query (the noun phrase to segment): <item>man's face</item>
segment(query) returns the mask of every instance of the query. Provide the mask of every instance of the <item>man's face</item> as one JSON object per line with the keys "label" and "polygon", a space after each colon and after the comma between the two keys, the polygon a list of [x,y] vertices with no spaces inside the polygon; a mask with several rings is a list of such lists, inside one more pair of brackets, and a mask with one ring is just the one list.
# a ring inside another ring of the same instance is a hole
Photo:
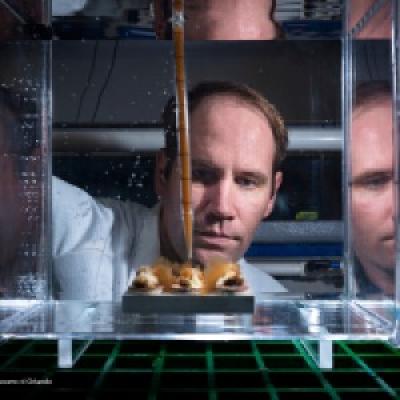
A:
{"label": "man's face", "polygon": [[[272,0],[185,0],[185,40],[262,40],[275,39],[277,35],[277,30],[274,22],[271,17]],[[156,20],[159,20],[156,14]]]}
{"label": "man's face", "polygon": [[[195,261],[205,264],[209,260],[216,257],[237,261],[241,257],[249,246],[257,226],[262,219],[270,214],[276,197],[272,192],[273,181],[277,190],[281,181],[281,173],[273,174],[272,165],[275,152],[275,144],[270,126],[264,115],[253,107],[229,95],[218,95],[203,99],[192,114],[190,123],[192,162],[192,201],[194,217],[194,244],[193,253]],[[160,187],[163,211],[162,228],[167,235],[175,251],[182,257],[184,253],[183,237],[182,230],[177,229],[180,224],[179,170],[176,161],[171,175]]]}
{"label": "man's face", "polygon": [[387,293],[391,293],[393,289],[393,282],[390,278],[395,264],[394,191],[393,181],[394,177],[392,130],[392,111],[390,99],[383,99],[380,103],[367,105],[354,112],[352,126],[351,162],[352,174],[352,214],[354,249],[370,280]]}

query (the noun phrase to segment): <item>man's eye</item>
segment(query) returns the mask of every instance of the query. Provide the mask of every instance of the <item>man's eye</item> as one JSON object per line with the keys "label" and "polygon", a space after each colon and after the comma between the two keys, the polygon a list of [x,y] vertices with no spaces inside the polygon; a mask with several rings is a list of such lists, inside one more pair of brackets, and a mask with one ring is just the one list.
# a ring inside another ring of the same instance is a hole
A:
{"label": "man's eye", "polygon": [[378,190],[385,186],[386,185],[391,182],[391,177],[389,176],[378,176],[374,177],[366,178],[359,183],[361,187],[363,187],[370,190]]}
{"label": "man's eye", "polygon": [[204,184],[211,183],[215,180],[215,173],[212,172],[214,171],[210,171],[205,169],[193,169],[192,172],[192,181],[197,182],[206,183]]}
{"label": "man's eye", "polygon": [[240,186],[244,188],[251,188],[259,186],[258,185],[258,181],[257,183],[256,179],[245,177],[240,177],[236,179],[236,183]]}
{"label": "man's eye", "polygon": [[377,179],[372,179],[365,182],[365,186],[369,187],[370,188],[378,188],[383,186],[387,184],[388,182],[388,180],[386,179],[379,178]]}

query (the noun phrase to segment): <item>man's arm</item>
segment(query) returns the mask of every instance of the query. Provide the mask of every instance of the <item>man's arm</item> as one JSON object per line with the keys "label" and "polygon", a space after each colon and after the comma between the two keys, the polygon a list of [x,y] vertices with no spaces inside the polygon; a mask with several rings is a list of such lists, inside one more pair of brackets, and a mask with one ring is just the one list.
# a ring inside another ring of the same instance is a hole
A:
{"label": "man's arm", "polygon": [[60,299],[83,300],[101,300],[108,301],[113,299],[113,279],[111,237],[114,218],[112,210],[102,205],[84,191],[57,178],[53,178],[52,183],[52,245],[53,267],[53,292],[55,297]]}
{"label": "man's arm", "polygon": [[76,252],[85,247],[100,248],[104,249],[104,242],[111,233],[113,218],[112,211],[101,204],[83,190],[59,179],[53,176],[52,185],[52,251],[53,257],[61,256],[72,252]]}

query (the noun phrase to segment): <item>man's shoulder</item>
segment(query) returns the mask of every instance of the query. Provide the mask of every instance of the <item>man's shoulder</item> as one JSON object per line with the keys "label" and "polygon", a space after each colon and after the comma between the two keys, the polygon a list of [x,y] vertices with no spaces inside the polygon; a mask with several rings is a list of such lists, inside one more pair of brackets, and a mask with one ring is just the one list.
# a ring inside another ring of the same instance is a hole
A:
{"label": "man's shoulder", "polygon": [[121,213],[124,215],[136,215],[144,217],[153,215],[155,210],[139,203],[128,200],[122,200],[111,198],[107,198],[101,197],[96,199],[99,204],[105,207],[112,209]]}
{"label": "man's shoulder", "polygon": [[82,189],[59,178],[53,175],[51,183],[52,193],[52,197],[65,202],[69,201],[72,198],[80,198],[84,197],[87,198],[91,197]]}
{"label": "man's shoulder", "polygon": [[[143,217],[150,216],[154,213],[154,210],[135,202],[129,201],[125,201],[113,198],[95,197],[91,195],[83,189],[71,184],[56,177],[52,177],[52,192],[53,206],[57,206],[57,211],[61,211],[60,208],[68,210],[68,209],[79,208],[92,208],[99,211],[106,210],[119,214],[123,218],[130,218],[135,216],[139,216]],[[66,205],[67,207],[61,207],[61,205]]]}

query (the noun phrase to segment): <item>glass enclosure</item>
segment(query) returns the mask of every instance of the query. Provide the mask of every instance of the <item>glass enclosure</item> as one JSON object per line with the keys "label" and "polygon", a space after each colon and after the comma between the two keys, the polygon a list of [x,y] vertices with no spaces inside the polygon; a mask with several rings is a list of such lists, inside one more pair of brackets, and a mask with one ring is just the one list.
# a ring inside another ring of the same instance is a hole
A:
{"label": "glass enclosure", "polygon": [[[0,105],[1,185],[0,223],[0,334],[4,337],[199,339],[396,339],[396,256],[398,252],[398,223],[397,50],[398,14],[397,1],[239,1],[140,1],[37,1],[37,8],[23,1],[0,1]],[[130,292],[140,267],[157,265],[160,255],[172,261],[175,286],[185,260],[201,267],[207,285],[207,267],[216,259],[236,264],[243,292]],[[188,236],[188,221],[194,226]]]}
{"label": "glass enclosure", "polygon": [[393,65],[396,55],[397,38],[393,36],[397,30],[397,25],[391,23],[397,16],[397,2],[362,2],[353,1],[348,4],[348,22],[351,29],[351,40],[347,42],[352,68],[347,71],[348,84],[345,92],[348,113],[347,118],[348,134],[347,138],[346,163],[348,167],[348,209],[349,213],[348,228],[348,266],[347,283],[348,297],[357,300],[357,304],[368,311],[376,312],[368,304],[367,300],[380,299],[390,304],[387,310],[375,314],[387,321],[392,321],[396,297],[395,293],[396,279],[396,223],[397,219],[396,198],[398,191],[396,176],[396,161],[398,157],[397,138],[397,128],[398,124],[394,105],[396,97],[396,72]]}
{"label": "glass enclosure", "polygon": [[1,222],[1,293],[3,298],[36,299],[47,299],[49,295],[50,272],[48,268],[49,262],[46,244],[49,240],[48,195],[49,188],[48,173],[49,137],[49,123],[51,116],[48,82],[50,44],[43,40],[3,41],[0,45],[1,58],[8,61],[1,64],[1,113],[2,117],[1,138]]}

